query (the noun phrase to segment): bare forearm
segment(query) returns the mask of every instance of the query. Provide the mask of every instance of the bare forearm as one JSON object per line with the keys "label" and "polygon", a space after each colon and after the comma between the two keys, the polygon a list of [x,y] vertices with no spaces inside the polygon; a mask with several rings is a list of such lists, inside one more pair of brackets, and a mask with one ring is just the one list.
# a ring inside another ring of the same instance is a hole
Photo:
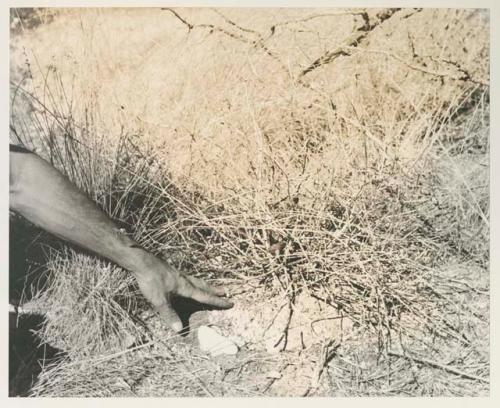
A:
{"label": "bare forearm", "polygon": [[11,167],[10,208],[44,229],[64,239],[96,253],[132,271],[137,272],[139,259],[149,258],[148,254],[137,246],[135,242],[125,235],[121,234],[113,222],[86,195],[82,193],[73,185],[58,171],[36,155],[27,153],[10,153]]}

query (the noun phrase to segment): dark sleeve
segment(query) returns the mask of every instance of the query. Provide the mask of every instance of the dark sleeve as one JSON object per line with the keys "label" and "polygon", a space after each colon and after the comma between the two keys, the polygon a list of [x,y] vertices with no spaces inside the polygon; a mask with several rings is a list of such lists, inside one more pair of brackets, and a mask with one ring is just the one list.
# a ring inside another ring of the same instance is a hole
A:
{"label": "dark sleeve", "polygon": [[9,151],[12,152],[29,153],[33,153],[33,152],[19,145],[11,144],[9,144]]}

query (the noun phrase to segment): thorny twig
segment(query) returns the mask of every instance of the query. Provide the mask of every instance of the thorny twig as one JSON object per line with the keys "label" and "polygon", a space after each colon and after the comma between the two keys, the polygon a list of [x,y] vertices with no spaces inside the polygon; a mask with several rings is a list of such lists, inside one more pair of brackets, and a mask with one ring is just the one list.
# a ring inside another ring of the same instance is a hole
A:
{"label": "thorny twig", "polygon": [[422,8],[415,8],[414,10],[401,18],[402,19],[407,19],[417,13],[421,12],[424,9]]}
{"label": "thorny twig", "polygon": [[256,36],[261,37],[260,33],[254,30],[246,28],[243,27],[238,24],[230,19],[218,10],[214,8],[215,9],[211,9],[222,18],[229,24],[244,32],[245,32],[256,35]]}
{"label": "thorny twig", "polygon": [[345,15],[356,16],[361,16],[366,24],[368,20],[368,15],[366,11],[358,11],[356,12],[354,11],[352,12],[325,13],[314,14],[300,19],[291,20],[278,23],[274,24],[270,29],[271,33],[270,36],[274,35],[276,28],[281,27],[292,24],[296,24],[306,22],[317,18],[332,17],[347,16]]}
{"label": "thorny twig", "polygon": [[288,341],[288,333],[293,313],[293,306],[292,304],[294,300],[293,298],[289,298],[287,304],[288,305],[287,312],[287,320],[285,325],[282,331],[282,334],[278,340],[274,345],[274,347],[277,347],[283,340],[283,344],[281,347],[280,351],[284,351],[286,348]]}
{"label": "thorny twig", "polygon": [[407,354],[403,354],[391,351],[392,352],[388,352],[389,357],[390,356],[402,358],[414,361],[418,363],[423,364],[446,371],[461,377],[470,379],[478,381],[485,383],[489,383],[489,380],[485,378],[470,374],[464,372],[448,366],[424,358],[411,356]]}
{"label": "thorny twig", "polygon": [[264,43],[265,41],[261,34],[255,31],[244,29],[224,16],[220,12],[216,12],[224,18],[226,22],[244,32],[250,33],[257,36],[257,39],[250,39],[240,34],[235,33],[213,24],[192,24],[182,17],[174,10],[170,8],[162,8],[162,10],[169,11],[185,25],[187,26],[189,31],[196,28],[208,29],[210,33],[215,32],[220,32],[236,40],[252,45],[256,48],[260,48],[269,56],[277,62],[285,74],[289,75],[289,71],[285,65],[278,56],[267,47]]}
{"label": "thorny twig", "polygon": [[469,82],[487,87],[488,87],[490,82],[474,79],[469,72],[458,63],[450,60],[440,60],[430,57],[434,62],[441,63],[445,63],[453,66],[462,74],[459,77],[453,76],[446,72],[435,71],[428,69],[421,65],[414,64],[395,54],[386,51],[373,49],[369,49],[350,47],[344,47],[342,50],[345,55],[353,55],[352,51],[363,52],[384,55],[397,61],[403,64],[409,68],[416,71],[433,76],[441,78],[447,78],[460,81]]}
{"label": "thorny twig", "polygon": [[365,20],[364,25],[358,28],[358,30],[349,38],[344,46],[339,47],[332,51],[328,51],[322,56],[317,59],[299,74],[299,79],[316,69],[322,66],[330,63],[337,58],[341,56],[346,55],[345,48],[350,46],[357,47],[368,35],[372,31],[394,15],[396,12],[402,10],[399,8],[395,8],[393,9],[387,9],[381,12],[376,15],[377,19],[375,22],[371,23]]}
{"label": "thorny twig", "polygon": [[310,386],[306,390],[302,396],[306,396],[317,390],[319,386],[320,380],[324,370],[328,365],[335,355],[337,351],[340,346],[340,342],[335,339],[330,339],[329,341],[322,345],[320,355],[315,368],[313,377],[312,377]]}

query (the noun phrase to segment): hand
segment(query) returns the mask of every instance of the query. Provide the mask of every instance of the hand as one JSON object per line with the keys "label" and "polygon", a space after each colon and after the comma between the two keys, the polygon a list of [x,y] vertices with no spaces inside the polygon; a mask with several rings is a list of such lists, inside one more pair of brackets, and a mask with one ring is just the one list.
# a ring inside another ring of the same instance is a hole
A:
{"label": "hand", "polygon": [[136,275],[139,286],[145,298],[149,300],[164,322],[176,332],[180,332],[183,328],[182,323],[178,315],[172,307],[171,301],[173,296],[179,296],[197,301],[197,302],[218,308],[227,309],[233,307],[233,302],[223,297],[225,293],[224,289],[220,288],[214,288],[202,280],[197,278],[182,274],[173,268],[162,262],[161,268],[155,267],[153,271],[150,269],[148,275]]}

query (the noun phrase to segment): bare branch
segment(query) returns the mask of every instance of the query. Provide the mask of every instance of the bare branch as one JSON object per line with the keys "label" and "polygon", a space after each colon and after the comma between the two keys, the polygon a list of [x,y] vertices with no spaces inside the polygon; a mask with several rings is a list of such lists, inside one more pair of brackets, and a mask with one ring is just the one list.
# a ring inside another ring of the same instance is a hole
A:
{"label": "bare branch", "polygon": [[406,15],[401,18],[403,19],[407,19],[414,15],[415,14],[420,12],[423,11],[423,8],[415,8],[413,11]]}
{"label": "bare branch", "polygon": [[235,22],[231,20],[217,9],[211,9],[222,18],[229,24],[244,32],[245,32],[256,35],[261,38],[261,34],[257,31],[242,27]]}
{"label": "bare branch", "polygon": [[441,59],[441,60],[431,57],[431,59],[435,62],[440,63],[444,63],[452,66],[461,74],[460,78],[455,78],[462,81],[467,81],[485,86],[489,86],[489,82],[487,82],[479,80],[472,78],[472,76],[469,71],[468,71],[463,67],[456,61],[445,59]]}
{"label": "bare branch", "polygon": [[177,12],[170,8],[162,8],[162,10],[168,11],[172,13],[178,19],[187,26],[189,30],[193,29],[198,28],[208,29],[210,33],[215,31],[220,32],[230,37],[246,43],[254,42],[238,34],[229,32],[223,28],[216,26],[212,24],[197,24],[195,25],[190,23],[178,14]]}
{"label": "bare branch", "polygon": [[169,11],[191,30],[197,28],[208,29],[210,33],[215,32],[219,32],[239,41],[249,44],[261,49],[278,63],[287,76],[289,72],[285,65],[277,55],[273,52],[264,44],[264,40],[258,32],[244,29],[233,22],[227,19],[219,13],[228,23],[236,27],[242,31],[251,33],[258,36],[258,39],[250,39],[240,34],[228,31],[224,28],[211,24],[192,24],[190,23],[171,8],[162,8],[162,10]]}
{"label": "bare branch", "polygon": [[441,60],[428,56],[431,60],[439,64],[445,63],[453,66],[460,72],[461,76],[454,76],[445,71],[434,71],[425,67],[420,64],[416,64],[406,60],[396,54],[381,50],[366,49],[350,47],[343,48],[344,55],[352,55],[352,51],[364,52],[384,55],[393,59],[403,64],[409,68],[429,75],[441,78],[447,78],[465,82],[469,82],[487,87],[489,87],[489,82],[472,78],[471,74],[461,66],[458,62],[447,60]]}
{"label": "bare branch", "polygon": [[387,20],[391,18],[397,11],[402,10],[399,8],[394,8],[392,9],[387,9],[377,14],[377,19],[375,22],[371,23],[365,19],[365,24],[356,31],[348,40],[346,44],[332,51],[327,52],[316,60],[299,74],[299,79],[321,66],[328,64],[340,56],[347,55],[343,47],[350,46],[355,47],[361,43],[366,38],[368,34]]}
{"label": "bare branch", "polygon": [[402,358],[414,361],[418,363],[423,364],[446,371],[461,377],[470,379],[478,381],[485,383],[489,383],[489,380],[485,378],[470,374],[464,372],[440,363],[423,358],[416,357],[406,354],[402,354],[395,352],[389,352],[388,355],[390,356]]}
{"label": "bare branch", "polygon": [[301,23],[306,22],[318,18],[330,17],[349,16],[361,16],[366,23],[369,17],[366,11],[360,11],[358,12],[349,12],[327,13],[315,14],[305,17],[301,19],[290,20],[275,24],[270,27],[271,35],[275,33],[276,28],[281,27],[288,25]]}
{"label": "bare branch", "polygon": [[169,11],[170,12],[176,16],[179,20],[187,26],[190,31],[193,27],[193,25],[192,25],[185,20],[174,10],[170,8],[161,8],[161,10]]}

